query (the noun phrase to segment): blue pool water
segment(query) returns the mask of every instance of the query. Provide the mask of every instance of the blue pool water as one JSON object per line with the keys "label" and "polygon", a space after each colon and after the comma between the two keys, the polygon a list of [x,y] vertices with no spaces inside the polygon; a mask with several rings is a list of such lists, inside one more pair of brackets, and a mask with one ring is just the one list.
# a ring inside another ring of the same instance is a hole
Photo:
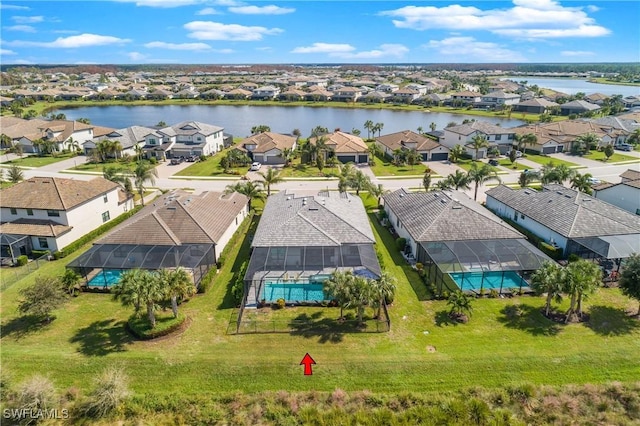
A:
{"label": "blue pool water", "polygon": [[261,299],[265,300],[267,302],[273,302],[282,297],[286,302],[298,302],[320,301],[327,300],[327,299],[323,291],[323,285],[319,283],[279,283],[265,282],[263,286],[262,295]]}
{"label": "blue pool water", "polygon": [[118,283],[120,279],[120,275],[122,274],[123,270],[104,270],[95,276],[88,282],[88,286],[93,287],[109,287],[113,286]]}
{"label": "blue pool water", "polygon": [[505,271],[503,276],[503,271],[495,271],[493,272],[485,272],[483,277],[483,272],[451,273],[449,274],[461,290],[472,290],[479,291],[481,287],[484,289],[501,289],[520,288],[520,286],[526,286],[529,284],[522,279],[515,271]]}

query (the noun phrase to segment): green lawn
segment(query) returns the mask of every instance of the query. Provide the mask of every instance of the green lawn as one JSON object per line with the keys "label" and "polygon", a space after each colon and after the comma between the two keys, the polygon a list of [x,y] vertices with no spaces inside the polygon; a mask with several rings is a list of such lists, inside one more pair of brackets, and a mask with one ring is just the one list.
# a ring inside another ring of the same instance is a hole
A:
{"label": "green lawn", "polygon": [[600,151],[593,150],[586,154],[582,156],[589,159],[608,163],[612,163],[630,161],[637,160],[635,161],[640,161],[638,158],[632,156],[621,154],[616,152],[607,160],[604,152]]}
{"label": "green lawn", "polygon": [[239,177],[244,175],[247,173],[249,166],[242,166],[230,169],[233,173],[225,173],[223,169],[220,165],[220,161],[229,150],[230,148],[224,150],[217,153],[212,157],[208,157],[205,161],[199,161],[192,164],[178,173],[176,176],[195,177],[205,177],[209,176],[222,177]]}
{"label": "green lawn", "polygon": [[[55,157],[51,156],[25,155],[24,157],[2,162],[2,164],[9,165],[16,165],[22,167],[41,167],[74,157],[74,154],[57,154]],[[78,161],[83,162],[85,157],[80,157]]]}
{"label": "green lawn", "polygon": [[[377,158],[374,165],[370,167],[372,171],[376,176],[384,177],[385,176],[396,176],[400,177],[407,176],[423,176],[426,170],[425,166],[421,163],[413,166],[407,165],[401,166],[397,166],[391,163],[387,160],[382,160]],[[435,174],[432,174],[432,177],[439,177]]]}
{"label": "green lawn", "polygon": [[329,177],[337,176],[339,173],[339,167],[331,167],[325,166],[322,172],[314,165],[302,164],[299,158],[294,159],[289,167],[280,168],[280,177],[287,178]]}
{"label": "green lawn", "polygon": [[508,158],[506,159],[501,159],[498,161],[500,166],[513,170],[526,170],[531,168],[521,164],[517,161],[515,163],[511,163],[511,162]]}
{"label": "green lawn", "polygon": [[[324,333],[298,332],[287,334],[231,335],[225,333],[233,310],[229,295],[228,284],[239,265],[248,256],[250,240],[256,227],[235,241],[213,286],[206,294],[196,296],[182,306],[181,311],[189,317],[187,329],[176,335],[150,342],[134,341],[122,328],[132,311],[113,301],[109,295],[84,293],[56,312],[57,318],[48,326],[38,327],[19,318],[16,309],[18,291],[33,282],[34,276],[29,276],[2,292],[1,302],[3,370],[11,373],[15,384],[37,372],[50,377],[59,389],[77,387],[85,391],[90,388],[94,377],[107,365],[119,365],[126,369],[134,392],[189,395],[285,389],[290,392],[306,390],[331,391],[338,388],[348,391],[368,389],[374,392],[422,392],[455,390],[472,386],[500,387],[525,382],[554,385],[573,383],[633,382],[640,376],[637,354],[640,349],[640,321],[626,317],[623,309],[637,309],[637,303],[621,295],[617,289],[603,289],[584,303],[593,320],[587,324],[560,325],[546,319],[540,314],[543,298],[486,299],[476,300],[470,324],[458,325],[448,322],[445,301],[428,301],[426,288],[393,248],[395,244],[390,234],[374,222],[376,236],[385,266],[399,280],[396,300],[389,310],[392,323],[389,333],[343,333],[328,327]],[[77,252],[69,258],[42,266],[38,274],[60,275],[65,264],[81,252]],[[303,375],[300,361],[307,351],[317,363],[310,378]],[[282,313],[287,317],[298,313],[313,316],[320,308],[288,308]],[[338,308],[323,308],[321,316],[338,318]],[[375,205],[375,200],[364,197],[368,206]]]}
{"label": "green lawn", "polygon": [[581,167],[578,164],[552,157],[535,154],[527,153],[523,158],[537,163],[541,165],[545,165],[551,162],[554,167],[563,164],[567,165],[569,167],[573,167],[577,168]]}

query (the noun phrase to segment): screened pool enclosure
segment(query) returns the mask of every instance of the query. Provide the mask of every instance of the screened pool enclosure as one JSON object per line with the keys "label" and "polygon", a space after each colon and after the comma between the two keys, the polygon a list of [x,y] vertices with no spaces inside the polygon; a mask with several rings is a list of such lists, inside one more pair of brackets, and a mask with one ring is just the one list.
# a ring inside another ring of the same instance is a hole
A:
{"label": "screened pool enclosure", "polygon": [[424,265],[424,269],[430,279],[435,285],[438,293],[459,289],[476,293],[480,293],[494,289],[501,294],[511,292],[516,288],[520,291],[530,291],[526,279],[531,272],[539,269],[544,261],[551,259],[538,249],[523,239],[493,239],[491,240],[480,240],[425,242],[418,244],[417,261]]}
{"label": "screened pool enclosure", "polygon": [[153,270],[183,268],[190,272],[195,286],[198,287],[202,278],[215,262],[213,244],[190,244],[166,246],[162,245],[137,245],[99,244],[92,247],[82,255],[67,265],[67,267],[78,271],[84,279],[86,286],[107,289],[116,283],[120,274],[126,270],[135,269]]}

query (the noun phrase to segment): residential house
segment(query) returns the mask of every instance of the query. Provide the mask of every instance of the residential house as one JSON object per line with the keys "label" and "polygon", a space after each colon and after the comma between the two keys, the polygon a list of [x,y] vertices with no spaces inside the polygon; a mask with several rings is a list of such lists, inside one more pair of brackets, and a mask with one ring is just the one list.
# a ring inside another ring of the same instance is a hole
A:
{"label": "residential house", "polygon": [[97,241],[89,250],[67,265],[67,268],[78,270],[86,281],[86,286],[107,288],[115,282],[122,271],[134,269],[143,269],[155,271],[164,268],[171,269],[181,267],[188,271],[196,287],[200,284],[202,278],[219,259],[223,250],[249,213],[249,201],[247,197],[238,193],[203,192],[199,194],[194,194],[181,190],[176,190],[162,196],[146,206],[135,215],[116,227],[105,236]]}
{"label": "residential house", "polygon": [[476,106],[481,107],[487,107],[494,108],[498,109],[507,106],[514,105],[520,102],[520,95],[513,93],[506,93],[502,91],[494,91],[481,96],[480,102],[476,103]]}
{"label": "residential house", "polygon": [[[369,158],[368,147],[361,137],[343,132],[337,131],[333,133],[321,136],[324,140],[327,151],[324,153],[327,158],[332,155],[335,155],[336,159],[343,163],[348,163],[365,164],[369,162]],[[309,138],[309,143],[316,144],[317,138]]]}
{"label": "residential house", "polygon": [[409,130],[384,135],[376,138],[375,142],[385,154],[390,157],[394,157],[395,151],[399,149],[408,150],[416,150],[421,157],[421,161],[440,161],[447,160],[450,150],[433,139]]}
{"label": "residential house", "polygon": [[353,102],[357,101],[360,96],[362,96],[362,92],[360,88],[347,86],[345,87],[341,87],[334,91],[332,98],[332,100],[337,101]]}
{"label": "residential house", "polygon": [[120,143],[122,149],[119,155],[129,155],[134,157],[139,153],[135,150],[138,148],[143,148],[146,144],[146,137],[151,134],[155,134],[155,129],[141,126],[131,126],[126,128],[114,130],[112,129],[109,133],[96,137],[92,140],[84,143],[83,148],[86,155],[90,155],[96,147],[101,141],[108,140]]}
{"label": "residential house", "polygon": [[289,87],[284,91],[279,94],[278,97],[280,100],[291,101],[298,101],[303,99],[306,94],[307,93],[295,87]]}
{"label": "residential house", "polygon": [[93,126],[85,124],[80,122],[67,120],[52,120],[35,119],[27,120],[14,117],[3,116],[0,119],[1,132],[11,138],[12,142],[20,145],[24,153],[37,153],[39,149],[37,144],[40,140],[52,143],[55,150],[60,151],[64,149],[74,149],[77,143],[79,147],[83,142],[93,139]]}
{"label": "residential house", "polygon": [[541,192],[529,188],[515,189],[502,185],[489,189],[486,193],[486,206],[499,216],[511,220],[540,238],[546,243],[563,251],[564,256],[575,254],[585,257],[598,257],[610,259],[628,258],[632,253],[640,253],[640,217],[599,199],[563,186],[554,184],[544,186]]}
{"label": "residential house", "polygon": [[312,90],[304,95],[304,99],[308,101],[324,101],[331,100],[334,94],[331,92],[320,87],[319,87]]}
{"label": "residential house", "polygon": [[275,99],[280,93],[280,89],[274,86],[261,86],[252,90],[251,99]]}
{"label": "residential house", "polygon": [[610,98],[610,96],[600,93],[594,93],[585,96],[584,99],[585,100],[593,104],[599,105],[600,106],[604,105],[606,101]]}
{"label": "residential house", "polygon": [[578,114],[576,115],[598,111],[600,108],[600,106],[583,100],[575,100],[560,105],[560,111],[561,115],[567,115]]}
{"label": "residential house", "polygon": [[[159,129],[155,132],[150,134],[147,138],[155,139],[155,134],[161,135],[161,144],[170,144],[169,148],[171,157],[210,155],[222,150],[224,148],[223,133],[224,128],[205,123],[194,121],[185,121],[175,125]],[[149,139],[146,144],[151,144]]]}
{"label": "residential house", "polygon": [[14,258],[22,254],[28,254],[34,249],[40,250],[61,251],[66,246],[133,207],[133,198],[125,193],[119,184],[97,177],[89,181],[82,180],[50,177],[33,177],[0,191],[0,234],[12,236],[14,243],[6,246],[3,239],[2,256]]}
{"label": "residential house", "polygon": [[368,103],[383,103],[393,96],[389,93],[378,91],[372,91],[359,97],[357,102]]}
{"label": "residential house", "polygon": [[[485,122],[479,121],[474,121],[467,124],[463,124],[450,127],[443,129],[444,134],[440,141],[441,144],[449,148],[453,148],[454,146],[459,144],[466,148],[468,154],[475,157],[475,150],[469,145],[472,141],[474,137],[479,136],[483,137],[488,141],[490,146],[493,145],[497,146],[501,154],[507,154],[512,148],[514,136],[514,129],[505,128]],[[478,158],[485,158],[487,155],[488,148],[481,148],[478,152]]]}
{"label": "residential house", "polygon": [[500,293],[510,292],[513,287],[527,287],[526,278],[529,273],[538,269],[548,257],[526,241],[525,236],[461,192],[451,191],[410,192],[405,189],[400,189],[383,196],[384,206],[388,222],[399,236],[406,239],[405,252],[410,260],[421,263],[430,281],[435,284],[438,293],[460,289],[478,294],[493,288]]}
{"label": "residential house", "polygon": [[622,180],[618,183],[611,183],[605,182],[592,186],[593,194],[594,197],[637,215],[640,215],[640,171],[629,169],[620,175]]}
{"label": "residential house", "polygon": [[570,152],[573,144],[579,136],[590,133],[596,135],[600,142],[598,143],[602,146],[614,143],[618,137],[617,132],[611,127],[605,124],[601,125],[593,121],[576,119],[578,120],[567,120],[549,123],[543,123],[512,128],[511,130],[518,134],[524,134],[531,133],[535,135],[537,139],[536,145],[525,148],[544,154],[549,154],[559,152]]}
{"label": "residential house", "polygon": [[259,301],[273,302],[282,297],[289,303],[320,301],[327,299],[320,291],[298,296],[294,293],[284,292],[283,283],[316,284],[316,290],[334,271],[351,271],[369,278],[379,278],[381,271],[374,249],[375,239],[364,206],[360,198],[345,192],[325,191],[308,196],[282,191],[267,199],[259,224],[251,243],[252,252],[245,278],[244,307],[255,307]]}
{"label": "residential house", "polygon": [[549,113],[554,108],[560,106],[555,102],[550,101],[544,98],[534,98],[529,100],[528,100],[517,103],[512,106],[512,110],[515,112],[522,112],[536,114],[542,114]]}
{"label": "residential house", "polygon": [[420,92],[415,89],[404,87],[406,88],[399,89],[391,93],[393,100],[405,103],[411,103],[415,100],[420,97]]}
{"label": "residential house", "polygon": [[252,94],[252,92],[250,91],[239,88],[226,92],[225,97],[227,99],[248,99]]}
{"label": "residential house", "polygon": [[589,120],[607,130],[607,134],[612,137],[614,145],[618,145],[626,142],[628,137],[637,129],[640,128],[640,123],[634,120],[627,119],[617,116],[607,116]]}
{"label": "residential house", "polygon": [[280,164],[285,164],[285,150],[294,150],[297,145],[297,138],[293,136],[269,132],[263,132],[244,139],[235,148],[245,153],[254,161],[269,165]]}
{"label": "residential house", "polygon": [[467,105],[471,105],[481,101],[481,94],[478,92],[474,92],[467,90],[463,91],[455,92],[450,95],[449,103],[454,106]]}

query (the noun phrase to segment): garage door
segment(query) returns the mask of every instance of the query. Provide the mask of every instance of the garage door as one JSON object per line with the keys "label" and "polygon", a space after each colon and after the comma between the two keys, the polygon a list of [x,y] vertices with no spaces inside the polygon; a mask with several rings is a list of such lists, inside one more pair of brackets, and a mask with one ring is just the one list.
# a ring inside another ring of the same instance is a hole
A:
{"label": "garage door", "polygon": [[341,162],[345,164],[351,162],[355,163],[356,161],[356,156],[354,155],[346,155],[342,156],[337,156],[337,159]]}
{"label": "garage door", "polygon": [[542,154],[548,154],[555,153],[556,151],[556,147],[554,146],[550,147],[543,147]]}
{"label": "garage door", "polygon": [[428,153],[421,153],[421,161],[428,161]]}
{"label": "garage door", "polygon": [[446,153],[436,153],[432,154],[431,159],[431,161],[443,161],[448,159],[448,153],[444,152]]}
{"label": "garage door", "polygon": [[368,163],[368,155],[364,154],[365,155],[358,155],[358,163],[362,164],[367,163]]}

